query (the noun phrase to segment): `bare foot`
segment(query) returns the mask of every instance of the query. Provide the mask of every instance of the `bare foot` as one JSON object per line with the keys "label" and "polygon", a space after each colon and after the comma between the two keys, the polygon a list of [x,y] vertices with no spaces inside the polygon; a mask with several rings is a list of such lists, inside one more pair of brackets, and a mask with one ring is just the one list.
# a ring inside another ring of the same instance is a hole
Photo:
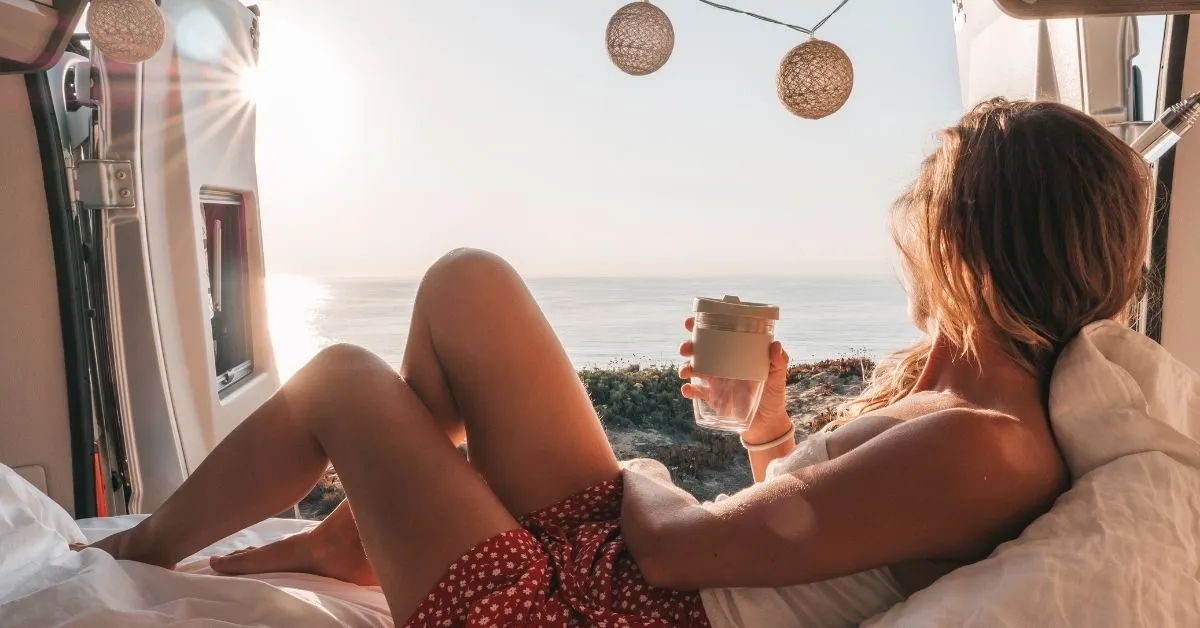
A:
{"label": "bare foot", "polygon": [[311,574],[328,577],[363,586],[379,586],[378,577],[368,561],[357,535],[336,535],[323,533],[319,527],[296,534],[264,546],[240,550],[225,556],[215,556],[209,560],[213,571],[231,575],[286,572]]}
{"label": "bare foot", "polygon": [[154,552],[154,543],[149,540],[140,525],[133,528],[113,534],[90,545],[78,544],[70,544],[71,549],[77,551],[90,547],[100,549],[119,560],[129,560],[158,566],[174,570],[175,562],[164,559]]}

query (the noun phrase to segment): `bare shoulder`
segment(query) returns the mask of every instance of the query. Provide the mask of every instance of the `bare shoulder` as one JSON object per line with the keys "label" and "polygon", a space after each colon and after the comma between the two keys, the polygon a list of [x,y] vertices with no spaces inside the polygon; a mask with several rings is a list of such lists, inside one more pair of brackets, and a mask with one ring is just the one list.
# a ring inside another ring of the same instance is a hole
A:
{"label": "bare shoulder", "polygon": [[1066,487],[1067,471],[1044,417],[1021,417],[993,410],[974,408],[953,408],[935,412],[906,422],[903,429],[890,430],[888,434],[903,438],[912,438],[922,444],[921,449],[929,454],[953,457],[967,480],[978,481],[980,490],[986,492],[1014,492],[1011,496],[1035,509],[1053,500]]}
{"label": "bare shoulder", "polygon": [[990,409],[960,407],[936,411],[909,421],[914,431],[937,433],[949,438],[963,439],[963,443],[1006,459],[1021,460],[1026,459],[1033,453],[1051,453],[1058,456],[1046,422],[1043,417],[1019,417],[1015,415]]}
{"label": "bare shoulder", "polygon": [[860,459],[864,457],[901,463],[912,473],[920,469],[936,469],[945,476],[942,485],[946,493],[965,494],[1015,510],[1037,510],[1049,504],[1066,486],[1067,472],[1044,415],[1038,412],[1023,416],[983,408],[958,406],[909,413],[907,408],[898,408],[894,416],[886,410],[854,420],[835,431],[826,444],[831,458]]}
{"label": "bare shoulder", "polygon": [[966,407],[953,407],[930,412],[906,422],[917,431],[928,431],[951,432],[961,437],[970,437],[986,442],[994,442],[1000,445],[1010,444],[1033,436],[1033,431],[1028,420],[1023,420],[1014,415],[989,409]]}
{"label": "bare shoulder", "polygon": [[1057,449],[1043,416],[1019,417],[1015,415],[981,408],[957,407],[913,411],[896,407],[899,412],[890,412],[891,408],[865,415],[847,423],[831,433],[827,442],[828,457],[836,458],[881,437],[894,438],[919,444],[923,449],[933,447],[955,457],[972,451],[984,456],[984,460],[997,459],[1024,466],[1031,464],[1054,466],[1058,459]]}

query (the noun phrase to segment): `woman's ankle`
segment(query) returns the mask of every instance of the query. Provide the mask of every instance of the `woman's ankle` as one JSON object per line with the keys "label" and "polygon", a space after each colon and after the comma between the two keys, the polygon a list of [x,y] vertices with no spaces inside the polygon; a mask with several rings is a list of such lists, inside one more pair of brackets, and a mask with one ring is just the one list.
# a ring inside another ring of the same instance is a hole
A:
{"label": "woman's ankle", "polygon": [[112,537],[111,547],[102,547],[116,558],[150,564],[172,569],[184,557],[175,557],[169,550],[170,542],[160,534],[157,517],[151,516],[132,528]]}

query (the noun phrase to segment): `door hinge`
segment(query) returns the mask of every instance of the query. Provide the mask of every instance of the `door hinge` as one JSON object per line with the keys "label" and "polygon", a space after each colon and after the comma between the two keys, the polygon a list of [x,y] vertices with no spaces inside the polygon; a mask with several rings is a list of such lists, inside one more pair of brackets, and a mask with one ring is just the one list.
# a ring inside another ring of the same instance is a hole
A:
{"label": "door hinge", "polygon": [[106,209],[135,209],[137,205],[134,188],[133,166],[131,162],[118,160],[82,160],[77,162],[73,170],[75,200],[85,209],[101,210]]}

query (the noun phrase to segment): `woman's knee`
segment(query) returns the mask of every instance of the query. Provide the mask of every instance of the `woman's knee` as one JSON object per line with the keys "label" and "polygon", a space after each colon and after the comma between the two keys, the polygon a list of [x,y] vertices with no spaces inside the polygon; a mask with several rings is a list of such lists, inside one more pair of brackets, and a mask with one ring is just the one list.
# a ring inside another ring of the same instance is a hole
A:
{"label": "woman's knee", "polygon": [[328,386],[343,384],[346,379],[353,381],[367,377],[398,377],[396,370],[379,356],[373,352],[360,346],[348,343],[335,343],[320,350],[309,363],[307,370]]}
{"label": "woman's knee", "polygon": [[493,253],[476,249],[456,249],[443,256],[428,269],[419,287],[416,306],[421,316],[442,319],[449,317],[457,318],[463,314],[488,314],[494,308],[510,308],[522,298],[527,298],[528,292],[524,282],[515,269],[501,257]]}
{"label": "woman's knee", "polygon": [[321,349],[309,362],[286,382],[281,391],[281,397],[290,409],[288,416],[308,428],[314,428],[316,423],[344,413],[355,403],[371,403],[380,391],[388,391],[393,385],[402,383],[398,373],[380,357],[365,348],[347,343],[338,343]]}
{"label": "woman's knee", "polygon": [[522,283],[518,273],[508,262],[498,255],[484,250],[468,248],[459,248],[448,252],[436,261],[427,271],[422,282],[422,286],[446,286],[461,287],[465,285],[484,285],[489,286],[509,284],[518,285]]}
{"label": "woman's knee", "polygon": [[402,412],[396,406],[404,406],[403,410],[412,410],[411,404],[423,404],[412,389],[401,377],[397,370],[378,355],[360,346],[347,343],[338,343],[324,348],[288,383],[293,398],[303,399],[311,415],[306,420],[319,421],[331,418],[341,421],[352,420],[361,414],[384,410],[386,414],[397,416],[406,415],[412,412]]}

